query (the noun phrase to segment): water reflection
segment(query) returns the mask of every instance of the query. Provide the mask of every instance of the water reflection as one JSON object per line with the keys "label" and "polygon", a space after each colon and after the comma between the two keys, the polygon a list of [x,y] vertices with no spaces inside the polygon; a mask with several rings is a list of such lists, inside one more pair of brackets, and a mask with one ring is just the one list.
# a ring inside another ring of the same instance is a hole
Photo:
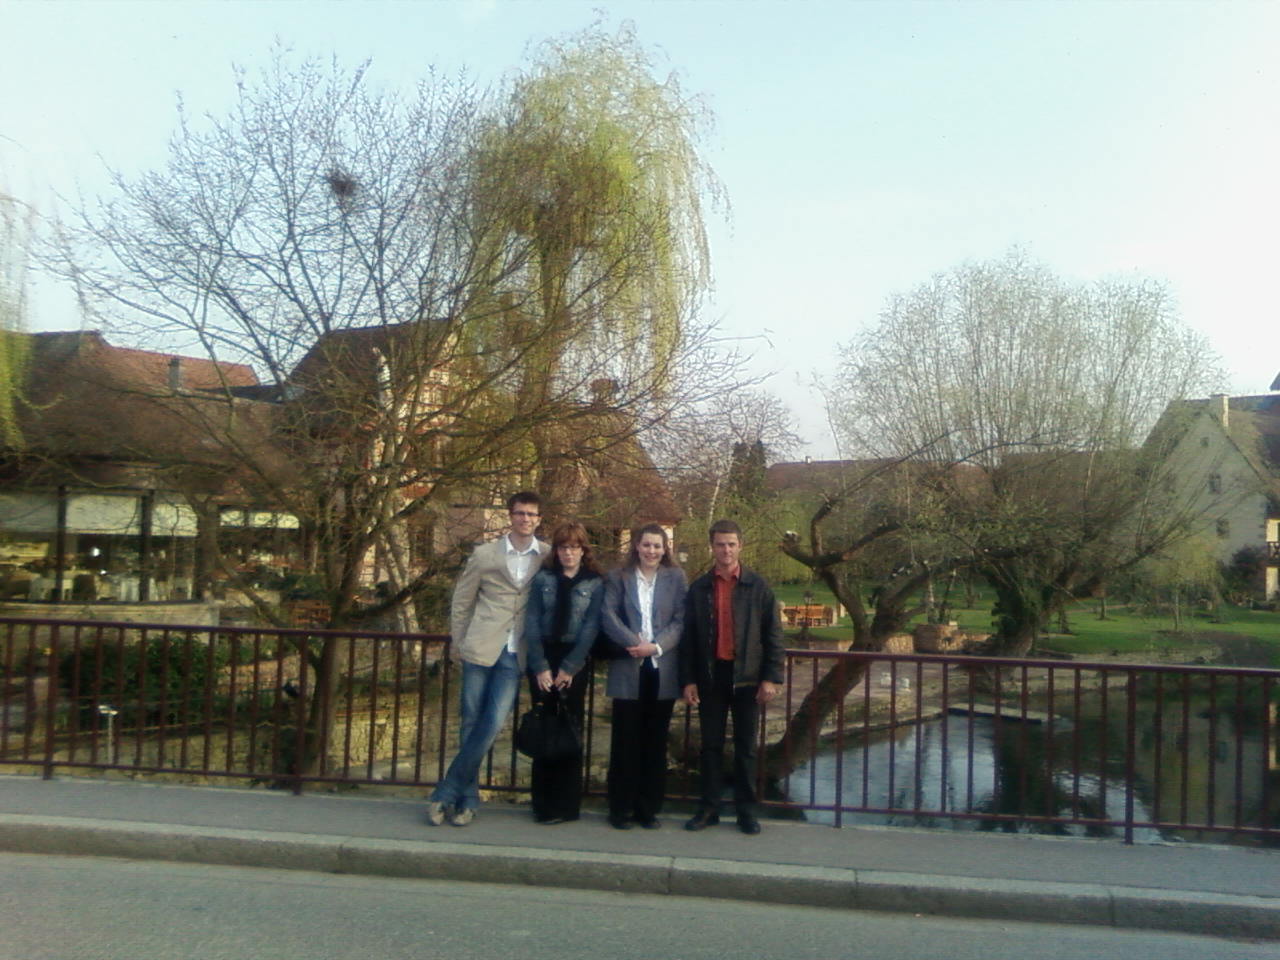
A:
{"label": "water reflection", "polygon": [[[858,736],[840,754],[831,748],[797,769],[781,785],[786,796],[795,802],[842,808],[841,822],[923,826],[965,830],[995,830],[1081,836],[1118,836],[1123,828],[1090,821],[1124,821],[1127,726],[1123,692],[1112,691],[1109,706],[1104,692],[1072,704],[1074,719],[1062,715],[1062,704],[1046,703],[1049,722],[1035,723],[960,713],[872,735],[866,743]],[[1275,827],[1280,788],[1273,756],[1275,735],[1265,736],[1266,716],[1246,702],[1188,691],[1176,698],[1167,691],[1145,690],[1135,706],[1133,820],[1155,824],[1184,823]],[[1166,839],[1230,840],[1228,833],[1136,827],[1133,838],[1139,842]],[[836,816],[830,811],[806,811],[806,819],[831,824]],[[1036,822],[1046,816],[1078,821],[1064,824]],[[943,813],[972,814],[971,819]]]}

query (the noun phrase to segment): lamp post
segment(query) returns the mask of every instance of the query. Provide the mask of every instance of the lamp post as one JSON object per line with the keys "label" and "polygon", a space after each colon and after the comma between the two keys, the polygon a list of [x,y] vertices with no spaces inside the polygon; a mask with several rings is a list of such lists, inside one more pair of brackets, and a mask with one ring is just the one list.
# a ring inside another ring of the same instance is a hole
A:
{"label": "lamp post", "polygon": [[97,711],[99,715],[106,718],[107,726],[107,737],[110,748],[110,763],[115,764],[117,760],[117,750],[114,738],[114,718],[118,715],[119,711],[109,704],[98,704]]}

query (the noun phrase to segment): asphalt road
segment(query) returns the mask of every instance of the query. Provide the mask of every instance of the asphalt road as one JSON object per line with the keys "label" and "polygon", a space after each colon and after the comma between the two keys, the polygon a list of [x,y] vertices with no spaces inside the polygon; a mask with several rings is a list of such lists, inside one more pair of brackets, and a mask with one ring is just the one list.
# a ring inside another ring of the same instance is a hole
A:
{"label": "asphalt road", "polygon": [[708,899],[445,882],[95,858],[0,854],[0,960],[400,960],[499,958],[506,960],[637,960],[641,958],[867,958],[871,960],[1003,960],[1108,960],[1247,960],[1280,958],[1280,945],[1074,925],[1026,924],[777,906]]}

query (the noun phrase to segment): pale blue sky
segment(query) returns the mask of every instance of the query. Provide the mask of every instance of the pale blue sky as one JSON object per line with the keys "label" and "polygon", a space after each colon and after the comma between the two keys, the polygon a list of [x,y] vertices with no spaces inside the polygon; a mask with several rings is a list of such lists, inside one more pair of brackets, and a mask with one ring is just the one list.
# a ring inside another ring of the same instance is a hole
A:
{"label": "pale blue sky", "polygon": [[[178,90],[195,110],[222,110],[232,100],[231,61],[253,65],[278,35],[301,53],[336,54],[350,64],[371,56],[377,82],[408,85],[432,64],[449,71],[465,66],[485,83],[520,65],[531,41],[581,28],[603,10],[607,22],[634,21],[640,39],[708,100],[719,121],[707,153],[732,198],[732,223],[712,226],[716,293],[708,309],[729,334],[756,337],[756,370],[778,372],[770,386],[791,404],[816,457],[834,454],[816,397],[803,386],[812,373],[831,369],[834,344],[874,318],[887,297],[967,259],[990,259],[1019,244],[1063,275],[1080,279],[1136,271],[1168,280],[1189,323],[1207,334],[1228,363],[1235,392],[1263,392],[1280,369],[1276,287],[1280,178],[1280,3],[1069,3],[685,2],[454,2],[317,2],[297,0],[146,2],[0,0],[0,32],[7,38],[0,71],[0,179],[46,210],[51,190],[101,189],[99,153],[129,173],[162,162]],[[38,280],[32,327],[62,330],[80,325],[71,301]]]}

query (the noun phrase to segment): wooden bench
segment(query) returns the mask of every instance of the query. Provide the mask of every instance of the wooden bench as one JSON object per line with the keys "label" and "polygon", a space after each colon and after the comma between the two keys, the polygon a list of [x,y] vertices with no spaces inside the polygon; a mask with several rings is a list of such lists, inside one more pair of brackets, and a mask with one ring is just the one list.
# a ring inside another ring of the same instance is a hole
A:
{"label": "wooden bench", "polygon": [[835,626],[837,619],[835,609],[831,606],[818,604],[808,605],[782,606],[782,617],[786,626],[794,628],[799,627],[820,627]]}

